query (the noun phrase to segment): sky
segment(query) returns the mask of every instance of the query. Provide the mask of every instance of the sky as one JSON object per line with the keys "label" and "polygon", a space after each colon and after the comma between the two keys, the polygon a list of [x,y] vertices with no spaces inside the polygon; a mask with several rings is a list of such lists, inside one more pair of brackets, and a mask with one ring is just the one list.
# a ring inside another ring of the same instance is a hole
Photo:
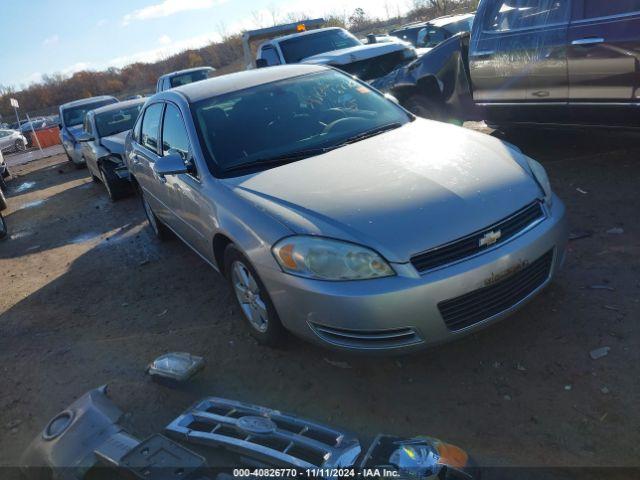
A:
{"label": "sky", "polygon": [[221,34],[273,25],[273,14],[281,18],[289,12],[304,13],[313,18],[331,13],[350,14],[360,6],[370,15],[386,18],[388,12],[396,13],[407,9],[411,0],[105,0],[46,0],[4,1],[2,6],[2,27],[0,31],[0,45],[4,46],[0,59],[0,84],[18,89],[40,80],[43,75],[57,73],[68,75],[83,69],[100,70],[110,67],[122,67],[136,61],[151,62],[189,48],[197,48],[221,38]]}

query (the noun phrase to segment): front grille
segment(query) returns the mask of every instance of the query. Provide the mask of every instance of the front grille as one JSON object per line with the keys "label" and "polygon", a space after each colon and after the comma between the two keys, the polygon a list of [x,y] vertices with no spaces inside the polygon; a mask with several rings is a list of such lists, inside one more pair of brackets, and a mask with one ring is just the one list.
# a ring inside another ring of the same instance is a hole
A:
{"label": "front grille", "polygon": [[[545,215],[540,203],[536,201],[505,219],[495,224],[461,239],[452,242],[417,255],[411,258],[411,262],[420,273],[435,269],[461,260],[470,257],[509,240],[524,230],[543,219]],[[501,232],[500,238],[492,244],[480,245],[481,239],[491,232]]]}
{"label": "front grille", "polygon": [[167,426],[165,432],[178,440],[227,448],[243,455],[254,458],[269,465],[282,466],[293,466],[301,468],[322,467],[348,467],[353,465],[361,450],[359,442],[355,437],[345,432],[268,408],[220,398],[206,398],[185,412]]}
{"label": "front grille", "polygon": [[405,328],[386,330],[351,330],[334,328],[316,324],[312,324],[313,329],[320,338],[327,342],[338,346],[355,349],[384,349],[404,347],[415,344],[422,343],[423,339],[411,328]]}
{"label": "front grille", "polygon": [[491,285],[458,297],[438,303],[438,308],[443,319],[448,328],[453,331],[460,330],[498,314],[514,306],[526,298],[546,282],[549,277],[553,258],[553,251],[550,251],[543,256],[516,273]]}

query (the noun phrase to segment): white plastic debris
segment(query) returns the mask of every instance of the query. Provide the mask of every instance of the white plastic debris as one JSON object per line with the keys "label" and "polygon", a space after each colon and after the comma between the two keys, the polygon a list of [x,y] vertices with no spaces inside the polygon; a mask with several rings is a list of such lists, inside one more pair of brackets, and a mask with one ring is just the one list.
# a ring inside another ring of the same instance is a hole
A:
{"label": "white plastic debris", "polygon": [[147,369],[147,373],[153,377],[157,377],[181,382],[185,381],[191,377],[204,366],[204,358],[184,352],[172,352],[160,356],[153,361]]}

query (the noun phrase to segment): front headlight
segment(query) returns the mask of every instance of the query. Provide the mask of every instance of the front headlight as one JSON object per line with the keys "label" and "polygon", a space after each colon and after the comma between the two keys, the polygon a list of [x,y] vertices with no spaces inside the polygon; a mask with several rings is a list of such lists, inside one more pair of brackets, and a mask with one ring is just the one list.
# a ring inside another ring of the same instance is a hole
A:
{"label": "front headlight", "polygon": [[552,191],[550,182],[546,171],[542,165],[536,161],[528,157],[526,157],[529,167],[535,179],[544,193],[545,197],[544,199],[546,204],[551,208],[552,202]]}
{"label": "front headlight", "polygon": [[325,280],[360,280],[386,277],[395,275],[394,271],[382,257],[371,249],[351,243],[321,237],[307,236],[293,236],[282,239],[274,245],[272,251],[277,261],[285,272],[302,277]]}

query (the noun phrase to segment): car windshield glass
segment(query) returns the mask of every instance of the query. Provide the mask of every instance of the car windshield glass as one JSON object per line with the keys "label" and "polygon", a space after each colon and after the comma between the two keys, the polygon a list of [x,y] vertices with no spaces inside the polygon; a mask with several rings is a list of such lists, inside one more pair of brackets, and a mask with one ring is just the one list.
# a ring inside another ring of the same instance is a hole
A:
{"label": "car windshield glass", "polygon": [[341,29],[329,30],[314,33],[306,34],[283,41],[279,42],[280,47],[286,63],[297,63],[306,58],[319,54],[327,52],[361,45],[361,42],[351,34]]}
{"label": "car windshield glass", "polygon": [[390,125],[397,127],[409,122],[411,118],[404,110],[365,85],[342,73],[333,70],[279,81],[200,101],[193,105],[194,120],[203,148],[213,166],[213,170],[225,171],[236,170],[239,165],[253,165],[258,168],[263,164],[279,159],[296,160],[334,148],[354,138]]}
{"label": "car windshield glass", "polygon": [[64,126],[69,127],[82,124],[85,116],[88,111],[98,108],[102,106],[110,104],[115,102],[115,100],[103,100],[90,103],[81,105],[81,106],[65,108],[62,113],[64,121]]}
{"label": "car windshield glass", "polygon": [[429,25],[422,31],[420,33],[418,37],[418,47],[433,48],[446,39],[446,32],[441,28]]}
{"label": "car windshield glass", "polygon": [[170,83],[172,87],[176,87],[203,80],[209,78],[210,70],[204,69],[183,74],[175,76],[170,78]]}
{"label": "car windshield glass", "polygon": [[132,129],[138,115],[143,105],[142,103],[136,105],[120,109],[116,109],[96,115],[95,119],[98,135],[101,137],[109,136],[118,133]]}

